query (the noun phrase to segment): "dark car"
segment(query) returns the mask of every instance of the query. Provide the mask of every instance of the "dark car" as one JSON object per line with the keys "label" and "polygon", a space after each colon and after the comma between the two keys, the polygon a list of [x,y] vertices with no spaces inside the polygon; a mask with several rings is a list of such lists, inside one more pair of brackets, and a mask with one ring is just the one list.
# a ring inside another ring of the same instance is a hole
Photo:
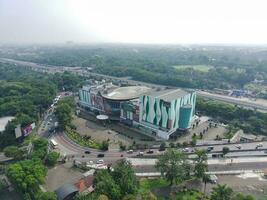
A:
{"label": "dark car", "polygon": [[146,152],[148,153],[146,154],[153,154],[155,152],[151,150],[150,150]]}
{"label": "dark car", "polygon": [[87,150],[88,151],[83,152],[86,154],[90,154],[91,152]]}
{"label": "dark car", "polygon": [[104,157],[104,155],[105,154],[101,153],[96,156],[98,157]]}

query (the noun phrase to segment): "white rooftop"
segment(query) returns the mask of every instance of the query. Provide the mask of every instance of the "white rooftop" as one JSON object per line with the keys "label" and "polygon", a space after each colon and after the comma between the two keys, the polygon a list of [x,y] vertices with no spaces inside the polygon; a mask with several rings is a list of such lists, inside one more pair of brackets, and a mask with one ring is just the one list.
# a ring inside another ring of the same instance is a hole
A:
{"label": "white rooftop", "polygon": [[5,116],[7,117],[1,117],[0,120],[0,132],[4,131],[6,126],[8,123],[10,121],[16,117],[9,116]]}

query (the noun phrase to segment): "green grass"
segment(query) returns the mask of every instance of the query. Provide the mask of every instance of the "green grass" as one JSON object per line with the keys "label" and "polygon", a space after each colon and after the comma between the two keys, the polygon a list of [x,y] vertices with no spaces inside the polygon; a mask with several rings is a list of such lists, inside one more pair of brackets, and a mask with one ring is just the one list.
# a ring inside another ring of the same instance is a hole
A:
{"label": "green grass", "polygon": [[150,189],[161,187],[168,186],[169,184],[165,179],[161,178],[141,178],[139,184],[140,182],[140,187],[139,191],[142,192],[148,190],[152,190]]}
{"label": "green grass", "polygon": [[187,191],[182,191],[175,194],[175,199],[180,200],[196,200],[200,199],[203,195],[203,194],[197,191],[189,190]]}
{"label": "green grass", "polygon": [[95,141],[91,139],[88,139],[82,136],[76,132],[72,130],[68,127],[67,127],[65,131],[66,135],[72,140],[76,143],[82,146],[91,148],[100,149],[101,147],[101,145]]}
{"label": "green grass", "polygon": [[177,65],[172,67],[176,68],[175,69],[179,70],[183,70],[191,68],[195,70],[197,70],[203,72],[208,72],[209,70],[214,68],[213,66],[207,65]]}

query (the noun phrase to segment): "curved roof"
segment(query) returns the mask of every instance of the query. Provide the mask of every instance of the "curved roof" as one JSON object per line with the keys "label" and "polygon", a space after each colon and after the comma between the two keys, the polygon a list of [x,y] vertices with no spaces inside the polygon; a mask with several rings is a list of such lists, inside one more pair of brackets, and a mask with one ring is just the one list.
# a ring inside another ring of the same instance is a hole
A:
{"label": "curved roof", "polygon": [[55,193],[57,194],[58,200],[63,200],[67,197],[71,195],[71,196],[76,194],[79,191],[77,187],[72,184],[68,183],[65,184],[56,190]]}
{"label": "curved roof", "polygon": [[102,96],[107,99],[114,100],[129,100],[137,98],[142,95],[150,91],[151,89],[151,88],[143,86],[128,86],[126,87],[122,87],[116,88],[107,92],[107,94],[103,94],[102,92]]}

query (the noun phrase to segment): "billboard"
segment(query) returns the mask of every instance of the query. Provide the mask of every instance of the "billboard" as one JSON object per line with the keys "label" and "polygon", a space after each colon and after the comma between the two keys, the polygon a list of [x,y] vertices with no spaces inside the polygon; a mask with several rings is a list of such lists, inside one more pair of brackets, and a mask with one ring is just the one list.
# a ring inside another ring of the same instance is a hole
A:
{"label": "billboard", "polygon": [[32,131],[35,127],[35,123],[33,123],[27,126],[23,129],[23,133],[24,137],[28,136]]}
{"label": "billboard", "polygon": [[104,110],[103,99],[100,95],[92,93],[90,93],[91,104],[92,106],[93,107],[97,109],[102,111]]}

